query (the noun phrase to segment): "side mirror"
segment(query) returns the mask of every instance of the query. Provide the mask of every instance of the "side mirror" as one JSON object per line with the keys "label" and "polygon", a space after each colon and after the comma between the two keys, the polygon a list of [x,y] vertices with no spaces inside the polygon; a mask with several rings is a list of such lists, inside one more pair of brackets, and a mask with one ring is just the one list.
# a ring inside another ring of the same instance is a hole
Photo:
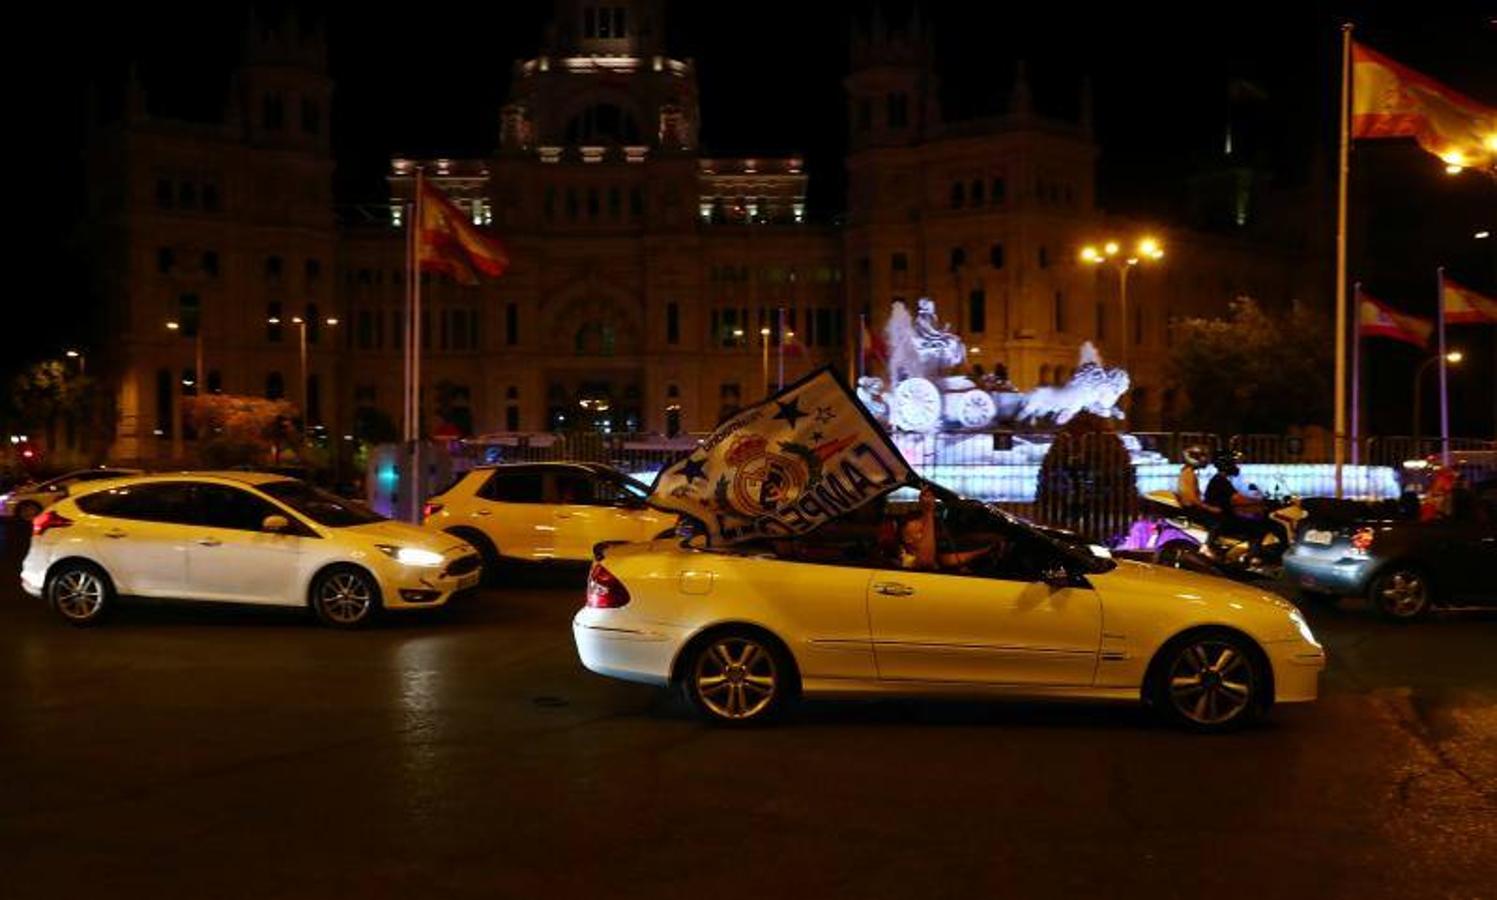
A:
{"label": "side mirror", "polygon": [[273,514],[265,517],[262,523],[262,530],[272,533],[280,533],[286,531],[290,528],[290,522],[285,516]]}

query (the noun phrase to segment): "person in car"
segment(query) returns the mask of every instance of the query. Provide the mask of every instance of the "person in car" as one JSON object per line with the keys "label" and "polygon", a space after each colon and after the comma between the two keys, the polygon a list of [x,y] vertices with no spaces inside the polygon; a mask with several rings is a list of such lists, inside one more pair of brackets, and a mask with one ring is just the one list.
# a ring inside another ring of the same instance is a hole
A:
{"label": "person in car", "polygon": [[1002,548],[998,541],[974,550],[960,551],[941,549],[935,517],[935,494],[927,487],[920,491],[918,512],[904,517],[898,524],[898,543],[893,560],[897,568],[918,571],[959,571],[985,557],[1000,555]]}

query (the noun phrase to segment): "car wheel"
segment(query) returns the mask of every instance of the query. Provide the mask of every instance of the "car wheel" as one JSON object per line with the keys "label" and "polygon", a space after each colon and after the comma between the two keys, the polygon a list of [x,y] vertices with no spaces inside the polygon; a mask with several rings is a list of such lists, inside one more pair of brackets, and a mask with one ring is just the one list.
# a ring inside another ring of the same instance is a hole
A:
{"label": "car wheel", "polygon": [[686,661],[682,683],[688,701],[707,720],[717,724],[742,725],[766,721],[774,717],[782,708],[792,690],[794,681],[793,666],[776,644],[759,633],[745,629],[717,632],[694,646]]}
{"label": "car wheel", "polygon": [[48,576],[45,588],[45,595],[50,606],[74,626],[91,626],[102,620],[113,606],[115,592],[110,579],[100,568],[88,562],[78,560],[61,563]]}
{"label": "car wheel", "polygon": [[317,577],[311,591],[311,604],[315,614],[322,623],[337,628],[356,628],[368,624],[378,613],[381,603],[379,587],[374,578],[365,571],[349,566],[328,569]]}
{"label": "car wheel", "polygon": [[1431,605],[1433,589],[1428,577],[1420,570],[1411,566],[1397,565],[1379,574],[1372,583],[1370,590],[1370,600],[1385,617],[1391,620],[1404,622],[1416,619],[1427,613]]}
{"label": "car wheel", "polygon": [[1193,730],[1204,732],[1220,732],[1243,726],[1258,718],[1268,705],[1269,677],[1255,648],[1248,639],[1231,632],[1208,629],[1173,641],[1165,647],[1153,672],[1153,682],[1150,694],[1154,707],[1173,722]]}
{"label": "car wheel", "polygon": [[22,522],[29,523],[41,513],[41,508],[39,504],[31,501],[25,501],[17,505],[15,512],[16,519]]}
{"label": "car wheel", "polygon": [[450,529],[447,533],[466,542],[475,548],[481,557],[482,563],[480,582],[487,586],[497,586],[500,582],[501,568],[503,561],[497,547],[484,533],[467,528]]}

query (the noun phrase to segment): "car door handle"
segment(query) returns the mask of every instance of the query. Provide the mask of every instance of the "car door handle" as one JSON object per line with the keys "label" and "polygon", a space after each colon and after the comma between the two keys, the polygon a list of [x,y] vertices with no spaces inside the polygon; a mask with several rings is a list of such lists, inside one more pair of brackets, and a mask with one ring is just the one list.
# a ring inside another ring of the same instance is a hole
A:
{"label": "car door handle", "polygon": [[915,594],[915,589],[903,584],[892,582],[876,583],[873,587],[874,591],[880,594],[891,596],[907,596]]}
{"label": "car door handle", "polygon": [[479,509],[475,511],[475,515],[480,516],[487,516],[491,515],[491,511],[486,509]]}
{"label": "car door handle", "polygon": [[197,540],[196,543],[201,546],[208,547],[214,547],[222,545],[220,541],[211,537],[205,537]]}
{"label": "car door handle", "polygon": [[557,512],[554,516],[559,519],[565,519],[570,518],[574,515],[571,513]]}
{"label": "car door handle", "polygon": [[119,539],[127,537],[127,532],[118,529],[111,529],[103,533],[104,537],[112,539]]}

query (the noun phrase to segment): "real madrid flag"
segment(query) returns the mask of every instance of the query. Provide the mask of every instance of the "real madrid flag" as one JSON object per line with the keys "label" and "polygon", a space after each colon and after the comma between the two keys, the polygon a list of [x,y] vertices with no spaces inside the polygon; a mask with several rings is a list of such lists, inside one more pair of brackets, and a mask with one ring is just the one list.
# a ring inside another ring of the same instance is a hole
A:
{"label": "real madrid flag", "polygon": [[657,476],[649,502],[659,508],[679,512],[703,523],[712,544],[729,544],[762,537],[802,534],[909,482],[913,476],[906,461],[836,373],[829,367],[819,370],[763,402],[739,412],[685,457],[670,465]]}

